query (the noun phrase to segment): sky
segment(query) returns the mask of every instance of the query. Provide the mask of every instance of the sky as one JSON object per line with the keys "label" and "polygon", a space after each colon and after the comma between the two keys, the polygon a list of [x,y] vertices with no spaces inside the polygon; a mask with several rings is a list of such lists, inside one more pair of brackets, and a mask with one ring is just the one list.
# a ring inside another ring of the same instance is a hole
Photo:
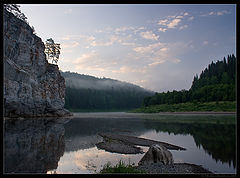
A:
{"label": "sky", "polygon": [[221,60],[228,55],[232,54],[236,55],[236,4],[196,4],[192,5],[184,4],[102,4],[19,4],[21,11],[25,14],[30,25],[34,27],[36,33],[42,40],[45,44],[46,39],[52,38],[55,43],[60,43],[61,51],[58,64],[60,70],[95,76],[100,78],[104,77],[132,83],[156,92],[165,92],[175,90],[179,91],[183,89],[188,90],[191,86],[194,75],[199,74],[213,61]]}

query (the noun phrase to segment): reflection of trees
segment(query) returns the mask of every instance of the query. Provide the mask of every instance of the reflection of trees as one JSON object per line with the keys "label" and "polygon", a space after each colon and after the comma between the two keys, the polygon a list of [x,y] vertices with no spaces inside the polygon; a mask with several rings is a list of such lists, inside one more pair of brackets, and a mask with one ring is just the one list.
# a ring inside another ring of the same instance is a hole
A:
{"label": "reflection of trees", "polygon": [[236,159],[236,152],[235,148],[236,148],[235,125],[214,124],[194,123],[190,124],[182,123],[169,123],[153,122],[149,122],[147,121],[143,124],[145,124],[146,128],[153,129],[154,129],[158,132],[166,132],[176,134],[188,134],[192,135],[194,139],[196,144],[198,147],[202,146],[205,151],[213,157],[216,161],[220,160],[220,161],[229,163],[230,166],[232,160],[233,164],[233,165],[235,169]]}
{"label": "reflection of trees", "polygon": [[33,118],[35,119],[15,120],[5,120],[4,145],[4,156],[5,160],[4,165],[6,173],[45,173],[49,170],[56,169],[60,158],[63,155],[65,143],[64,142],[64,129],[63,124],[59,123],[59,119],[57,122],[53,119],[41,119]]}
{"label": "reflection of trees", "polygon": [[95,135],[99,133],[100,132],[132,132],[132,134],[136,133],[137,132],[142,132],[146,130],[143,124],[145,122],[141,119],[137,119],[131,118],[130,119],[126,118],[122,119],[106,118],[81,118],[79,119],[73,119],[64,126],[65,128],[65,137],[66,139],[70,137],[79,136],[84,136]]}
{"label": "reflection of trees", "polygon": [[144,128],[143,120],[141,119],[126,118],[122,119],[106,118],[82,118],[78,119],[73,119],[64,126],[65,128],[65,138],[66,140],[65,151],[75,151],[79,149],[84,149],[94,147],[96,143],[100,142],[101,140],[101,136],[97,137],[97,134],[101,132],[110,132],[135,135],[136,136],[142,134],[142,133],[147,130]]}

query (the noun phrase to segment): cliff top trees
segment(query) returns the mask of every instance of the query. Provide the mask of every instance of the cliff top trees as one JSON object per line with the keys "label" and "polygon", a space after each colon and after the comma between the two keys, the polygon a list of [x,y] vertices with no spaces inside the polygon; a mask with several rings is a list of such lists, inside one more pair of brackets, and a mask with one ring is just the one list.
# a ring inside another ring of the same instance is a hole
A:
{"label": "cliff top trees", "polygon": [[52,59],[52,63],[55,62],[57,64],[59,58],[60,52],[60,44],[54,43],[54,41],[51,37],[50,39],[47,39],[45,45],[45,52],[47,55],[48,60],[51,59]]}
{"label": "cliff top trees", "polygon": [[[3,6],[5,10],[11,13],[16,17],[21,20],[22,20],[29,25],[29,21],[28,23],[27,18],[24,13],[23,14],[19,8],[20,8],[20,5],[14,4],[4,4]],[[34,27],[32,25],[31,29],[32,28],[34,34],[36,34]]]}
{"label": "cliff top trees", "polygon": [[24,13],[21,12],[19,8],[20,6],[21,5],[13,4],[4,4],[4,9],[5,9],[9,12],[10,12],[16,16],[18,18],[26,22],[27,24],[28,22],[26,20],[27,18]]}

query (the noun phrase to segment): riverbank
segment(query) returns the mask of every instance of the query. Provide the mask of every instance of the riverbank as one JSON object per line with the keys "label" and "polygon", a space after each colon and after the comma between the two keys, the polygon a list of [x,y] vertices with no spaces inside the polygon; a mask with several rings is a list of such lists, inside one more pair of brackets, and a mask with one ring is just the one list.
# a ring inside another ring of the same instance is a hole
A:
{"label": "riverbank", "polygon": [[213,173],[199,165],[192,164],[188,163],[175,163],[171,165],[164,165],[160,163],[155,163],[147,165],[136,166],[130,165],[125,165],[123,161],[122,163],[121,160],[117,165],[113,166],[111,166],[108,164],[107,163],[104,167],[99,173],[104,174],[115,174],[113,173],[120,174],[200,174],[205,175],[209,174],[212,175]]}
{"label": "riverbank", "polygon": [[73,118],[141,118],[147,116],[156,116],[173,115],[200,115],[198,116],[205,115],[236,115],[236,112],[211,112],[207,111],[203,112],[197,111],[192,111],[190,112],[167,112],[149,113],[131,112],[73,112]]}
{"label": "riverbank", "polygon": [[137,166],[136,168],[137,170],[142,171],[149,174],[206,174],[213,174],[212,172],[202,167],[203,166],[187,163],[175,163],[171,165],[164,165],[160,163],[154,163],[149,165],[145,165]]}
{"label": "riverbank", "polygon": [[96,113],[95,112],[91,113],[73,113],[72,119],[77,119],[85,118],[92,119],[141,119],[145,120],[146,119],[155,120],[159,122],[166,123],[180,123],[189,124],[193,123],[198,124],[202,123],[209,124],[235,124],[236,122],[236,113],[234,112],[171,112],[149,113],[139,113],[117,112],[100,112]]}
{"label": "riverbank", "polygon": [[198,113],[204,112],[202,113],[209,112],[232,112],[236,112],[236,102],[234,101],[221,101],[217,102],[203,102],[205,103],[199,102],[193,102],[195,103],[190,102],[175,104],[170,104],[152,105],[144,107],[141,107],[131,111],[131,112],[138,113],[150,113],[169,112],[200,112]]}

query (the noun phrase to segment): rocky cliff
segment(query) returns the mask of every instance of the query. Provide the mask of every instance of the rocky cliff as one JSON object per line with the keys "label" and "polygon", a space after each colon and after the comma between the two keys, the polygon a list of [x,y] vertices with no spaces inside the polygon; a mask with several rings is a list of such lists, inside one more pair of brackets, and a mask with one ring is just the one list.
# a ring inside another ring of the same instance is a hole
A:
{"label": "rocky cliff", "polygon": [[4,47],[4,100],[4,116],[9,117],[19,117],[17,116],[26,117],[53,116],[60,116],[69,115],[69,111],[64,109],[65,85],[65,81],[60,73],[57,65],[49,64],[47,60],[44,51],[45,47],[44,44],[40,38],[34,34],[32,28],[25,22],[17,18],[11,13],[5,10],[4,9],[3,24],[4,39],[3,43]]}

